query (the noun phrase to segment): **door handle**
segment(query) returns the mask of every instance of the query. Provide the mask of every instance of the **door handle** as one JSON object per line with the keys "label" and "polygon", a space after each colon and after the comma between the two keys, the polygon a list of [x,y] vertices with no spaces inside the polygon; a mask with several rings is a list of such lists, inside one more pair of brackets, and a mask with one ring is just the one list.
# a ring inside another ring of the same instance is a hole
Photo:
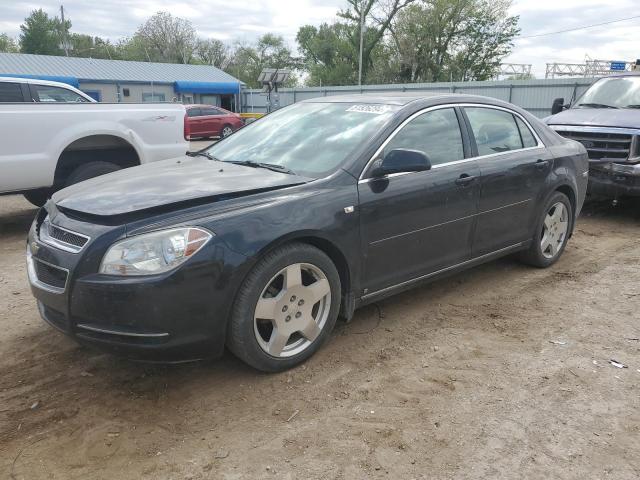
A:
{"label": "door handle", "polygon": [[536,162],[535,167],[539,170],[544,170],[547,166],[549,163],[549,161],[548,160],[538,159]]}
{"label": "door handle", "polygon": [[467,174],[461,174],[459,178],[455,180],[455,184],[463,187],[468,185],[475,181],[476,177],[475,176],[471,176]]}

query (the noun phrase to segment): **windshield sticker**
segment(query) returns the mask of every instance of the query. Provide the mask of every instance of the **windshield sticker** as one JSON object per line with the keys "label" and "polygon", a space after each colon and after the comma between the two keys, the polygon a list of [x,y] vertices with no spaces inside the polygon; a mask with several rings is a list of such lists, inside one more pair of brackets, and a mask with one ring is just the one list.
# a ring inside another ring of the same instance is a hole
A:
{"label": "windshield sticker", "polygon": [[392,109],[387,105],[363,104],[355,105],[350,107],[345,111],[350,112],[354,112],[376,114],[383,114],[390,111]]}

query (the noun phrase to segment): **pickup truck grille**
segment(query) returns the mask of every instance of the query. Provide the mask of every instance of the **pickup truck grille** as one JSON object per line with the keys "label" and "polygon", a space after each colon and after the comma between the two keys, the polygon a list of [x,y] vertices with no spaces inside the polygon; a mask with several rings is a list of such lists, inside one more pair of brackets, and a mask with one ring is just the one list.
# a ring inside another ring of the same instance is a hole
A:
{"label": "pickup truck grille", "polygon": [[607,161],[615,162],[626,161],[630,156],[634,136],[629,134],[602,132],[582,132],[567,130],[560,130],[556,129],[557,133],[564,137],[577,141],[583,144],[587,150],[588,154],[590,160]]}

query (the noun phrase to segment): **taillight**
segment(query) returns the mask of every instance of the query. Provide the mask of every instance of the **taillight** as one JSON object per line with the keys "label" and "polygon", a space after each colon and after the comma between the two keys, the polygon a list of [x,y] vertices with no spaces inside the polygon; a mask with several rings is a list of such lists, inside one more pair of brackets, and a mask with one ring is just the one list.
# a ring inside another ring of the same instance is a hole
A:
{"label": "taillight", "polygon": [[184,136],[185,140],[190,141],[190,125],[188,121],[188,117],[186,113],[185,112],[184,121]]}

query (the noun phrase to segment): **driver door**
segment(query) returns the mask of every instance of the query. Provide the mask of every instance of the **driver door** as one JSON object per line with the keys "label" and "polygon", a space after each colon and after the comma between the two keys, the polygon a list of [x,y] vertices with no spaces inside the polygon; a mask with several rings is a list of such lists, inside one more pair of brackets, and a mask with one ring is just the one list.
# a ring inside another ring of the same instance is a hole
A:
{"label": "driver door", "polygon": [[432,167],[426,171],[393,174],[379,178],[372,178],[366,170],[358,185],[359,192],[362,247],[364,253],[364,296],[369,295],[471,259],[471,245],[479,195],[479,168],[475,160],[467,159],[470,151],[466,130],[460,128],[462,118],[460,112],[451,107],[431,109],[413,116],[391,135],[377,155],[384,155],[394,149],[400,148],[423,151],[430,160]]}

